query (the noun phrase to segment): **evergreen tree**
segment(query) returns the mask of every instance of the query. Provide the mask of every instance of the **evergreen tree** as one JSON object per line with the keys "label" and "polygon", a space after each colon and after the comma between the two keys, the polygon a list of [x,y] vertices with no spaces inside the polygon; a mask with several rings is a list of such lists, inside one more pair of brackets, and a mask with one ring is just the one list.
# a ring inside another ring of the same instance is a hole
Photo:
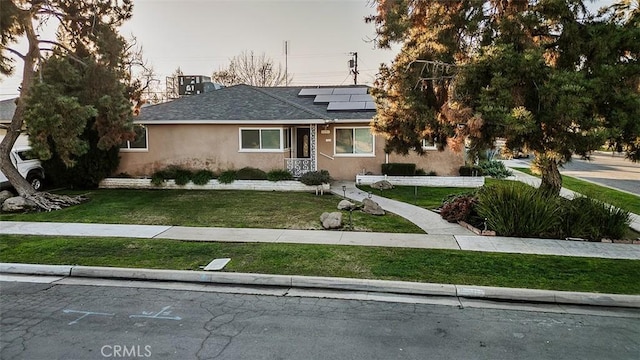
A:
{"label": "evergreen tree", "polygon": [[[12,122],[0,146],[0,168],[20,195],[34,199],[42,208],[49,209],[60,207],[45,196],[39,196],[19,174],[10,162],[9,153],[25,123],[31,133],[30,141],[35,150],[45,158],[53,153],[50,143],[63,164],[71,165],[90,147],[86,140],[77,137],[85,132],[88,123],[98,133],[97,146],[101,149],[109,149],[119,144],[130,135],[130,120],[131,104],[128,97],[131,93],[126,87],[127,79],[121,62],[126,53],[125,41],[118,35],[117,28],[126,20],[131,17],[132,5],[130,0],[107,1],[67,0],[34,1],[18,0],[1,0],[0,31],[0,73],[11,74],[15,57],[23,62],[22,82]],[[41,39],[37,32],[41,25],[48,21],[60,23],[56,40]],[[24,53],[11,48],[19,39],[25,39],[29,47]],[[45,54],[54,54],[44,62],[44,68],[40,62]],[[60,78],[47,73],[53,70]]]}
{"label": "evergreen tree", "polygon": [[421,139],[431,137],[442,147],[449,145],[460,149],[463,139],[469,139],[471,155],[492,146],[497,137],[505,138],[508,148],[524,148],[536,154],[536,166],[541,170],[543,187],[558,194],[562,184],[558,167],[570,160],[573,153],[586,156],[603,143],[606,136],[614,137],[626,147],[628,156],[636,161],[640,130],[637,119],[640,106],[638,56],[638,10],[623,1],[597,17],[590,15],[581,0],[511,1],[457,1],[379,0],[378,13],[367,20],[376,24],[379,45],[384,47],[396,42],[402,43],[402,49],[390,67],[382,66],[374,93],[379,111],[374,119],[373,128],[387,136],[387,149],[404,153],[410,150],[421,151]]}

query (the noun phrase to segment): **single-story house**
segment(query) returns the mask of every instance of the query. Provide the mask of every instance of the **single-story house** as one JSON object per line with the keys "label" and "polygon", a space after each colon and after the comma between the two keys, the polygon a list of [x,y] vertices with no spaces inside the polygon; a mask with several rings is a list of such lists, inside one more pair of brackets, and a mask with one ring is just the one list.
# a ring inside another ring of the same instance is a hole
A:
{"label": "single-story house", "polygon": [[[0,142],[3,138],[6,133],[6,127],[9,127],[12,121],[15,112],[16,106],[15,102],[17,98],[9,98],[11,99],[0,100]],[[18,138],[14,146],[26,146],[29,144],[28,137],[26,133],[22,133]]]}
{"label": "single-story house", "polygon": [[133,176],[147,176],[169,165],[180,165],[194,169],[208,169],[215,171],[253,167],[267,171],[275,169],[289,169],[296,177],[307,171],[328,170],[334,179],[353,180],[357,174],[367,173],[380,174],[382,164],[388,162],[416,163],[417,168],[440,175],[458,175],[458,168],[464,164],[464,155],[450,150],[438,151],[434,147],[424,156],[389,154],[384,153],[385,137],[371,133],[370,123],[375,113],[375,106],[367,86],[310,87],[256,87],[245,85],[237,85],[218,90],[184,97],[170,102],[144,107],[134,121],[138,136],[135,141],[127,142],[121,149],[121,162],[117,173],[127,173]]}

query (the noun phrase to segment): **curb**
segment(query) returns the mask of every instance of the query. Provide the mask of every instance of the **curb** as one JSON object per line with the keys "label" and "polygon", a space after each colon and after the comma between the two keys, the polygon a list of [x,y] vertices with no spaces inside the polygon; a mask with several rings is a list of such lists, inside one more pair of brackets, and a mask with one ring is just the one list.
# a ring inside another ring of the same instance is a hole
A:
{"label": "curb", "polygon": [[242,273],[207,272],[201,271],[144,269],[59,265],[22,264],[17,263],[0,263],[0,274],[49,275],[70,277],[103,278],[137,280],[167,281],[235,285],[287,287],[371,292],[410,295],[458,297],[476,299],[561,304],[600,306],[632,308],[640,308],[640,295],[607,294],[527,289],[493,287],[378,280],[287,275],[274,275]]}

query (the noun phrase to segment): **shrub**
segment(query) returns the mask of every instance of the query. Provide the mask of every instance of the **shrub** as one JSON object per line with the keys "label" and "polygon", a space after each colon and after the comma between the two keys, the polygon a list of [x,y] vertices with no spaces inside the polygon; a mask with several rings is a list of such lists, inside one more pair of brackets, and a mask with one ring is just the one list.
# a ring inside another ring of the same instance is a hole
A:
{"label": "shrub", "polygon": [[267,180],[272,181],[277,181],[292,180],[293,176],[290,171],[289,171],[285,169],[276,169],[269,171],[267,174]]}
{"label": "shrub", "polygon": [[459,172],[460,176],[481,176],[483,175],[482,170],[483,169],[478,166],[474,165],[472,166],[466,165],[459,168]]}
{"label": "shrub", "polygon": [[441,208],[440,213],[442,218],[450,222],[467,221],[475,211],[475,207],[478,201],[474,195],[468,194],[462,194],[454,197],[446,201]]}
{"label": "shrub", "polygon": [[308,172],[302,175],[299,179],[299,181],[306,185],[313,186],[321,185],[324,183],[329,183],[333,180],[327,170],[321,170],[319,171],[314,171]]}
{"label": "shrub", "polygon": [[237,171],[235,170],[226,170],[219,174],[218,181],[223,184],[227,184],[231,183],[236,180],[237,180]]}
{"label": "shrub", "polygon": [[417,176],[426,176],[427,174],[425,170],[420,168],[421,169],[416,169],[414,175]]}
{"label": "shrub", "polygon": [[193,183],[197,185],[203,185],[207,184],[210,180],[214,178],[214,174],[212,171],[208,170],[199,170],[193,174],[192,179]]}
{"label": "shrub", "polygon": [[151,183],[156,186],[160,186],[165,181],[170,179],[174,179],[177,185],[185,185],[191,180],[192,172],[189,170],[177,165],[171,165],[161,170],[159,170],[152,174]]}
{"label": "shrub", "polygon": [[411,176],[415,175],[416,171],[416,164],[412,163],[386,163],[381,166],[383,174],[391,176]]}
{"label": "shrub", "polygon": [[155,186],[161,186],[164,182],[165,181],[164,176],[161,172],[157,172],[153,174],[152,175],[151,180],[151,184]]}
{"label": "shrub", "polygon": [[513,173],[505,167],[503,162],[494,160],[489,161],[480,162],[479,166],[482,170],[482,175],[491,176],[498,179],[503,179],[509,176],[513,176]]}
{"label": "shrub", "polygon": [[186,169],[178,168],[179,169],[175,169],[175,177],[174,177],[176,185],[186,185],[190,180],[191,182],[192,173],[191,171]]}
{"label": "shrub", "polygon": [[477,210],[479,215],[487,219],[487,225],[499,235],[506,236],[531,237],[558,237],[558,231],[561,227],[562,202],[559,197],[545,194],[530,186],[516,182],[505,182],[487,186],[478,191],[478,203]]}
{"label": "shrub", "polygon": [[267,179],[267,175],[265,171],[256,168],[250,167],[244,167],[237,171],[236,175],[236,179],[239,180],[265,180]]}
{"label": "shrub", "polygon": [[569,201],[565,201],[563,219],[565,219],[563,230],[563,236],[568,236],[582,238],[592,241],[599,241],[603,238],[619,239],[623,237],[629,225],[629,212],[619,209],[595,199],[581,196]]}

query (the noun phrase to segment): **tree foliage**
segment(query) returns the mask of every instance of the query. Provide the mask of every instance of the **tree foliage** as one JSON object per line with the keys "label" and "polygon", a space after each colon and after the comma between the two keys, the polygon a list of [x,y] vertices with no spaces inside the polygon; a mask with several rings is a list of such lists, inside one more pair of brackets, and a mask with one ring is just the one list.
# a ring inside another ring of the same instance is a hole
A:
{"label": "tree foliage", "polygon": [[[0,71],[5,75],[12,74],[14,61],[18,59],[23,62],[22,83],[11,125],[0,145],[0,167],[21,196],[33,196],[34,190],[19,175],[9,160],[9,152],[25,124],[30,134],[30,142],[37,153],[45,159],[55,156],[67,166],[73,165],[91,146],[88,139],[80,136],[88,131],[96,131],[96,147],[104,151],[117,147],[124,140],[133,136],[131,129],[131,98],[135,97],[134,84],[126,72],[127,43],[117,32],[117,28],[126,20],[131,17],[132,5],[130,0],[108,1],[86,1],[53,0],[48,1],[2,0],[0,64]],[[59,24],[56,40],[39,38],[38,30],[49,21]],[[24,53],[9,47],[21,39],[27,40],[28,48]]]}
{"label": "tree foliage", "polygon": [[505,138],[509,149],[524,148],[534,152],[543,177],[543,186],[556,194],[562,186],[558,168],[575,153],[586,156],[601,145],[607,137],[625,146],[629,158],[638,160],[640,100],[639,36],[638,9],[627,0],[619,2],[597,16],[588,13],[582,0],[508,1],[458,1],[378,0],[377,14],[366,19],[376,25],[378,46],[388,47],[395,42],[402,43],[402,49],[390,66],[382,66],[373,93],[379,110],[374,120],[374,129],[386,135],[388,151],[406,152],[412,149],[421,152],[421,138],[432,138],[442,147],[449,145],[459,149],[465,137],[472,155],[493,145],[496,138]]}
{"label": "tree foliage", "polygon": [[266,87],[283,85],[291,82],[292,77],[287,75],[280,64],[275,64],[273,60],[264,53],[257,55],[252,51],[249,52],[245,51],[229,60],[229,66],[212,73],[212,81],[227,86],[243,84],[262,87]]}

